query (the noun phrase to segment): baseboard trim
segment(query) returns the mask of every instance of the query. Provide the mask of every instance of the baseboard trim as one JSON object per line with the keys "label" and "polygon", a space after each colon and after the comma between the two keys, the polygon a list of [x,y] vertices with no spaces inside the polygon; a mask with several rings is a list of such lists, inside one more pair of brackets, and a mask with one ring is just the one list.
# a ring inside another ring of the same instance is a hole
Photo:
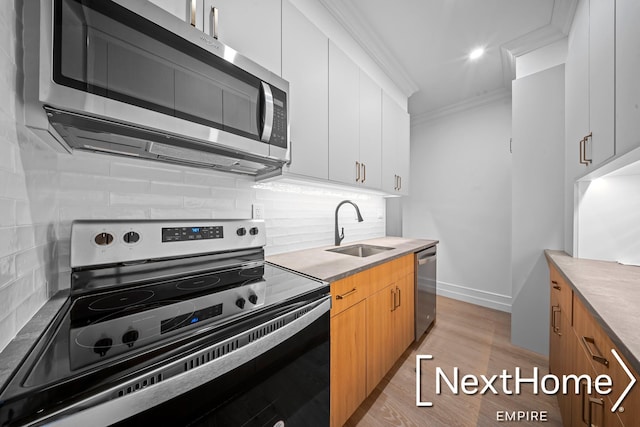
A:
{"label": "baseboard trim", "polygon": [[458,300],[505,312],[511,313],[512,302],[512,298],[506,295],[479,290],[454,284],[438,281],[437,284],[437,294],[440,295]]}

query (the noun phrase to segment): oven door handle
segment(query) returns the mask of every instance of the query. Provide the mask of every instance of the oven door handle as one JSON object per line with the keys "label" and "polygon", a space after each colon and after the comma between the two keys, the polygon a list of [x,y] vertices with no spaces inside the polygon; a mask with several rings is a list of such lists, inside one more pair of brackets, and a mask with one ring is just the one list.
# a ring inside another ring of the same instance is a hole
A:
{"label": "oven door handle", "polygon": [[[108,420],[113,423],[123,420],[167,401],[211,381],[240,366],[247,363],[297,334],[329,312],[331,307],[331,296],[327,295],[315,301],[287,312],[263,324],[245,331],[235,336],[179,359],[169,364],[93,396],[36,421],[30,425],[76,426],[81,425],[93,425],[96,420]],[[245,342],[249,341],[224,355],[193,368],[166,378],[162,377],[165,373],[180,369],[191,361],[200,358],[207,353],[233,342]],[[143,381],[154,376],[163,379],[150,386],[134,389]],[[262,336],[259,331],[268,329],[266,325],[285,323],[281,327]],[[133,387],[134,391],[121,397],[114,398],[121,390]],[[255,338],[251,340],[252,333]]]}

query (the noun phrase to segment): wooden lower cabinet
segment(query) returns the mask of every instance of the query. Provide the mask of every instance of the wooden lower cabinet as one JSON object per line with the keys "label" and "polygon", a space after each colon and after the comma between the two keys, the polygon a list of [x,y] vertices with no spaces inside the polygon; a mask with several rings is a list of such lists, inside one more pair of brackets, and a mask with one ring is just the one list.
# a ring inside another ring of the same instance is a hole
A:
{"label": "wooden lower cabinet", "polygon": [[331,399],[331,426],[342,426],[367,396],[366,381],[366,314],[365,301],[361,301],[331,318]]}
{"label": "wooden lower cabinet", "polygon": [[[564,427],[634,427],[640,425],[640,387],[634,386],[624,400],[621,411],[612,412],[611,409],[628,384],[629,380],[620,364],[615,360],[611,350],[620,352],[575,292],[571,292],[570,297],[560,295],[558,285],[566,293],[567,285],[553,265],[550,263],[551,277],[550,341],[549,366],[550,372],[559,376],[573,374],[578,376],[586,374],[593,379],[602,374],[611,376],[613,385],[610,395],[599,395],[592,386],[590,392],[585,381],[580,384],[579,393],[571,392],[566,395],[558,394],[558,400]],[[623,358],[625,364],[630,367],[629,363]],[[637,373],[631,372],[638,378]]]}
{"label": "wooden lower cabinet", "polygon": [[331,314],[331,427],[338,427],[343,425],[383,378],[414,339],[414,303],[415,281],[413,262],[414,254],[406,256],[375,267],[332,283],[331,288],[333,303]]}

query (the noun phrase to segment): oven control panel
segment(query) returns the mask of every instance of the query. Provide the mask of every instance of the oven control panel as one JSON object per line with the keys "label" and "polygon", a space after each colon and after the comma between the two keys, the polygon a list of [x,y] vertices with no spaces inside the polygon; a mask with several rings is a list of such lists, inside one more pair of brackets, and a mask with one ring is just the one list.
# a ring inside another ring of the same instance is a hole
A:
{"label": "oven control panel", "polygon": [[[150,304],[149,309],[122,316],[127,309],[108,315],[85,326],[70,329],[70,363],[73,370],[99,362],[155,342],[166,337],[198,328],[202,325],[212,325],[219,321],[229,320],[264,305],[266,297],[266,282],[263,280],[183,301],[168,301]],[[126,300],[126,291],[122,291],[116,296]]]}
{"label": "oven control panel", "polygon": [[71,237],[71,267],[75,268],[172,257],[180,257],[215,252],[262,247],[266,246],[265,220],[185,220],[181,221],[147,220],[130,221],[126,220],[103,221],[97,220],[81,220],[72,222]]}

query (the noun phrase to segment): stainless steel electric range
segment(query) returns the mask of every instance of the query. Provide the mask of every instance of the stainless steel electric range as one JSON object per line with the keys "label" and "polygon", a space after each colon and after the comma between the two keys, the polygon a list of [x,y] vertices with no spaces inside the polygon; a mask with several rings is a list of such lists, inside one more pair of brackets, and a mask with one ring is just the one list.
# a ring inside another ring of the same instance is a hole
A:
{"label": "stainless steel electric range", "polygon": [[28,425],[93,426],[109,425],[278,426],[329,425],[329,312],[331,303],[328,284],[264,262],[265,224],[257,220],[151,221],[75,221],[71,228],[71,288],[68,300],[0,394],[0,426]]}

